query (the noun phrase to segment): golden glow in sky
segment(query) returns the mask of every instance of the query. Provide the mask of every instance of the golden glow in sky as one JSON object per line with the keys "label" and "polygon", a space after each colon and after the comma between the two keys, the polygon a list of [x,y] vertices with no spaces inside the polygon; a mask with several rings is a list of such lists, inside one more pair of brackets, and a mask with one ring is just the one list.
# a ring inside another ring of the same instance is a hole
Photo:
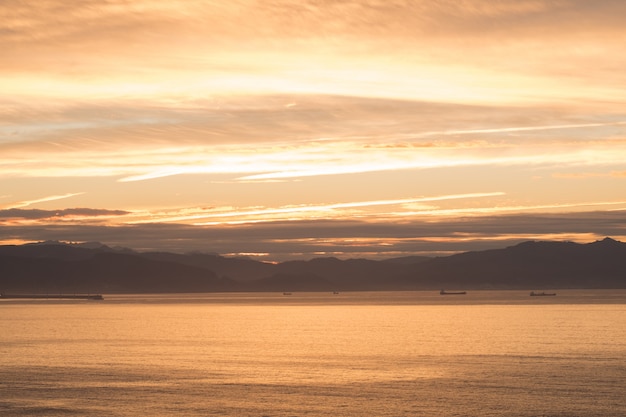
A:
{"label": "golden glow in sky", "polygon": [[57,0],[26,1],[8,0],[0,3],[0,242],[24,242],[51,239],[77,241],[93,240],[140,249],[191,250],[225,253],[261,253],[269,260],[320,255],[387,257],[406,254],[464,251],[528,239],[567,239],[626,238],[626,55],[625,2],[612,0],[586,1],[501,0],[403,1],[158,1],[88,0],[76,3]]}

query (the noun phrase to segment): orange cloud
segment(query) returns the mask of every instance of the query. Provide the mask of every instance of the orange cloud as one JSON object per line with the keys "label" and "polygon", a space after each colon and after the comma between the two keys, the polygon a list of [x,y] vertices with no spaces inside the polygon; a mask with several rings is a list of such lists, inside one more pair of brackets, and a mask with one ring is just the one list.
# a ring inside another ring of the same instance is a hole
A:
{"label": "orange cloud", "polygon": [[85,193],[69,193],[62,195],[57,195],[42,197],[37,199],[12,203],[6,206],[7,207],[13,209],[17,209],[33,205],[38,203],[54,201],[69,198],[80,195]]}

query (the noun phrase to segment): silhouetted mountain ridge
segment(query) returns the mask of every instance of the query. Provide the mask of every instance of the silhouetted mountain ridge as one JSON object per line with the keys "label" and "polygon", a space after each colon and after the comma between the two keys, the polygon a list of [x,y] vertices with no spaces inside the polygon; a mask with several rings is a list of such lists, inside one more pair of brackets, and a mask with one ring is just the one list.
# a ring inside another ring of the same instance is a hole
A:
{"label": "silhouetted mountain ridge", "polygon": [[103,292],[107,293],[144,292],[275,291],[406,290],[452,288],[474,289],[483,288],[553,289],[562,288],[626,288],[626,244],[606,237],[602,240],[586,244],[549,241],[530,241],[506,248],[472,252],[437,258],[407,257],[378,261],[363,259],[316,258],[306,261],[292,261],[275,264],[240,258],[230,258],[212,254],[180,254],[161,252],[137,252],[123,248],[111,248],[96,241],[85,244],[68,244],[53,242],[15,246],[0,246],[0,292]]}
{"label": "silhouetted mountain ridge", "polygon": [[[228,280],[219,278],[210,270],[165,261],[149,260],[135,254],[107,252],[92,249],[90,255],[81,248],[69,248],[76,253],[69,257],[67,251],[55,247],[54,251],[62,255],[57,258],[42,255],[36,257],[15,255],[5,255],[0,248],[0,288],[1,292],[54,293],[93,293],[97,292],[114,293],[199,292],[217,291],[234,288],[235,284]],[[31,253],[29,248],[25,254]]]}
{"label": "silhouetted mountain ridge", "polygon": [[[528,241],[507,248],[463,253],[443,258],[437,258],[415,266],[414,273],[424,278],[423,284],[433,284],[439,282],[451,284],[456,287],[473,288],[624,288],[626,284],[626,244],[608,238],[588,244],[579,244],[572,242]],[[409,281],[414,278],[408,276],[404,278]]]}

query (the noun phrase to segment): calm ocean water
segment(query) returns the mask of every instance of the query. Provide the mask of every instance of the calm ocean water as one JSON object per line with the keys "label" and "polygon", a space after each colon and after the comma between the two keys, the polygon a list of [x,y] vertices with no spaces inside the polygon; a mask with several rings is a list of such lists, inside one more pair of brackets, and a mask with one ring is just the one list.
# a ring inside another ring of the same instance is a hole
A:
{"label": "calm ocean water", "polygon": [[0,416],[557,416],[626,416],[626,291],[559,291],[557,297],[530,297],[526,291],[476,291],[464,296],[439,296],[436,292],[322,293],[267,294],[105,295],[105,301],[0,300]]}

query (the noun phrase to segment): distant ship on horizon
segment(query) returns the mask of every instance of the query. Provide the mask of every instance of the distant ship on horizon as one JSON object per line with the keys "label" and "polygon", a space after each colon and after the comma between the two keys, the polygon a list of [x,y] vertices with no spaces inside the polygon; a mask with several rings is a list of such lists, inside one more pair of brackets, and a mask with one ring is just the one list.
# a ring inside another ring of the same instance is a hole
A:
{"label": "distant ship on horizon", "polygon": [[558,294],[554,293],[538,292],[531,291],[530,294],[530,296],[555,296]]}

